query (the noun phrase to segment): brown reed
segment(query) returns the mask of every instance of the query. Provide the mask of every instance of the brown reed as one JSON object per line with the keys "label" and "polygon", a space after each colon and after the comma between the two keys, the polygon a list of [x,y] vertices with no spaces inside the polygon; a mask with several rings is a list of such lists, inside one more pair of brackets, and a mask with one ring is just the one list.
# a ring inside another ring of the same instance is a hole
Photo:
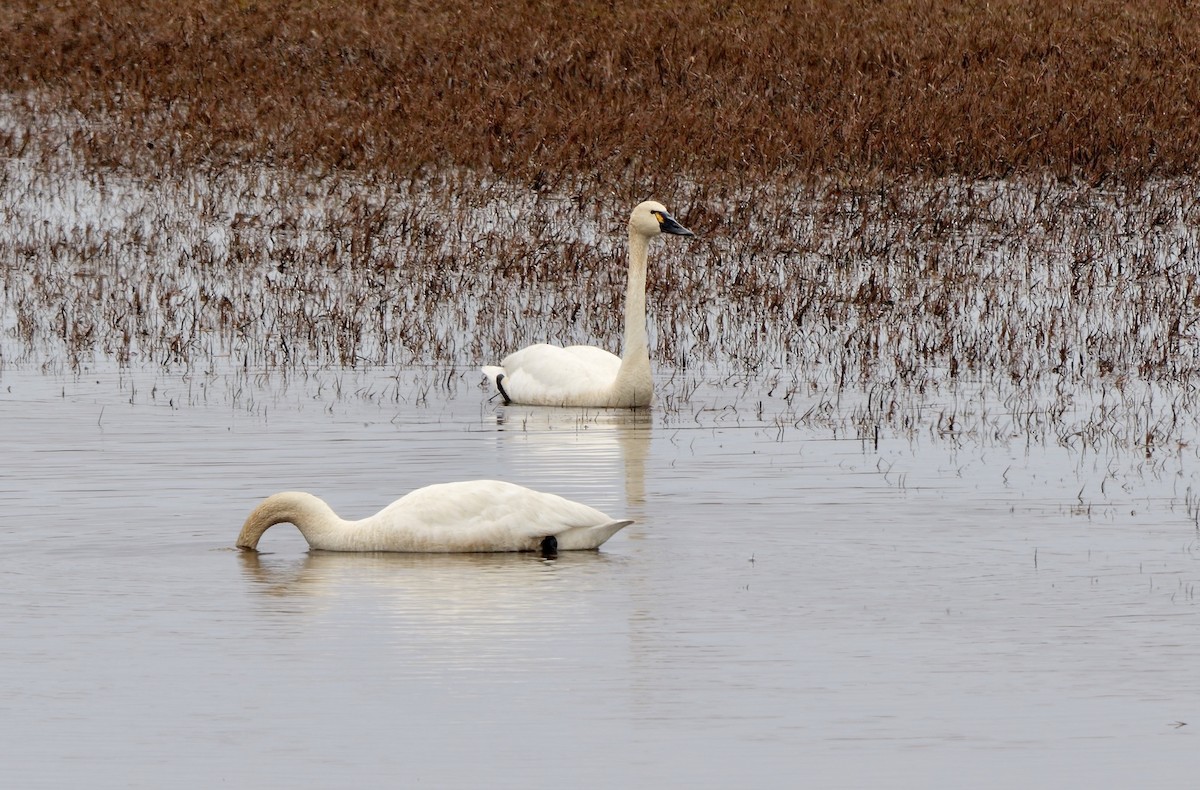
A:
{"label": "brown reed", "polygon": [[[667,416],[725,399],[787,427],[846,415],[843,392],[863,395],[851,412],[856,434],[870,438],[881,423],[953,437],[972,429],[986,442],[1017,434],[1069,442],[1165,448],[1195,422],[1200,374],[1200,200],[1196,199],[1198,26],[1183,3],[803,3],[546,3],[116,2],[39,4],[18,0],[0,8],[0,189],[0,363],[83,370],[92,362],[204,373],[313,375],[434,365],[445,381],[479,382],[475,366],[533,341],[588,342],[619,350],[625,217],[637,199],[660,197],[700,237],[654,251],[649,284],[653,354]],[[979,401],[926,411],[925,393],[951,392],[958,383],[985,388]]]}
{"label": "brown reed", "polygon": [[[460,168],[495,174],[513,183],[632,198],[691,183],[711,192],[812,177],[1000,177],[1044,174],[1096,183],[1194,174],[1200,156],[1200,14],[1182,0],[1052,2],[939,0],[766,2],[582,0],[572,3],[519,0],[392,3],[381,0],[105,0],[58,4],[13,0],[0,13],[0,88],[43,117],[77,113],[87,122],[70,143],[93,164],[153,172],[244,164],[279,166],[309,172],[349,169],[403,178]],[[0,146],[11,153],[22,145],[21,135],[4,134]]]}

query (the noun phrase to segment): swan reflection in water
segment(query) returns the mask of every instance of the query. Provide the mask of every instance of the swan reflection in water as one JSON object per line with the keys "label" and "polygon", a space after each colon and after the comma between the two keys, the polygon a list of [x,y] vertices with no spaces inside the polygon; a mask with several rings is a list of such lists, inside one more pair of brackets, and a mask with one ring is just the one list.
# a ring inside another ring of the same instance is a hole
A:
{"label": "swan reflection in water", "polygon": [[[645,502],[645,472],[652,432],[651,410],[587,409],[568,409],[509,405],[497,407],[494,412],[497,448],[508,469],[518,478],[544,480],[547,487],[562,481],[562,488],[569,486],[611,491],[611,484],[619,480],[623,482],[625,505],[630,511],[627,515],[637,521],[641,521],[641,507]],[[636,528],[624,532],[627,538],[639,534]]]}
{"label": "swan reflection in water", "polygon": [[267,607],[293,621],[297,612],[318,615],[335,611],[339,620],[349,617],[375,618],[403,629],[417,628],[425,633],[459,633],[464,626],[480,627],[479,635],[519,633],[538,623],[548,624],[596,618],[606,596],[623,592],[612,590],[612,566],[629,560],[599,552],[573,552],[547,557],[532,553],[423,554],[326,552],[313,550],[303,555],[238,552],[250,594],[278,603]]}

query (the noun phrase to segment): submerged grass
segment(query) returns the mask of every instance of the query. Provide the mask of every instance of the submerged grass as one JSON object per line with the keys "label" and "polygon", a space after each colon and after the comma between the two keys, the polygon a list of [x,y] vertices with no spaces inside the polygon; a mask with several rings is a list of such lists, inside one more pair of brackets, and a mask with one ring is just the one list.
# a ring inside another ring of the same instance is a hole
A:
{"label": "submerged grass", "polygon": [[[950,437],[981,430],[1150,449],[1194,432],[1200,336],[1196,162],[1200,160],[1200,19],[1182,3],[874,2],[741,3],[329,3],[104,0],[49,5],[18,0],[1,8],[0,213],[0,363],[79,367],[95,360],[186,371],[293,371],[440,366],[450,379],[531,341],[618,345],[624,280],[624,220],[634,202],[662,199],[700,238],[653,250],[649,289],[654,360],[667,377],[660,404],[682,418],[697,387],[715,384],[733,393],[736,407],[786,429],[831,418],[868,438],[883,424]],[[920,398],[965,383],[991,393],[991,402],[927,410]]]}
{"label": "submerged grass", "polygon": [[[234,359],[245,367],[446,364],[469,367],[538,340],[619,347],[625,274],[624,221],[628,207],[613,200],[590,203],[493,182],[394,184],[351,177],[315,177],[265,170],[147,181],[74,167],[68,160],[49,170],[15,159],[5,169],[6,199],[0,202],[3,277],[8,359],[106,356],[121,362],[192,368],[213,357]],[[648,290],[657,363],[751,377],[773,368],[790,372],[782,390],[895,381],[910,386],[960,377],[1031,384],[1045,379],[1193,381],[1200,372],[1200,282],[1189,251],[1200,245],[1200,199],[1174,182],[1150,182],[1134,193],[1040,182],[967,182],[947,178],[900,194],[849,192],[834,184],[757,192],[754,201],[683,200],[682,216],[703,235],[678,245],[655,245]]]}

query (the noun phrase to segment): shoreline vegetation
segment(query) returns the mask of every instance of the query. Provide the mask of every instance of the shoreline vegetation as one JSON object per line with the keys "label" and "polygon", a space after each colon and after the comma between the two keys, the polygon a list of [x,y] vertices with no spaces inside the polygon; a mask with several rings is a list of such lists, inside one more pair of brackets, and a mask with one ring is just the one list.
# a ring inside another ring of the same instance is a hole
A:
{"label": "shoreline vegetation", "polygon": [[[1200,16],[1186,2],[1094,0],[1079,2],[904,0],[897,2],[602,2],[556,3],[529,1],[408,3],[341,1],[119,0],[53,4],[15,0],[0,11],[0,88],[33,117],[67,114],[85,119],[70,145],[89,165],[158,173],[249,165],[319,173],[347,170],[415,180],[464,168],[515,184],[593,197],[616,192],[623,200],[686,183],[719,193],[812,179],[872,183],[915,178],[1047,178],[1123,186],[1194,175],[1200,152]],[[17,155],[26,143],[10,131],[0,141],[0,152]]]}
{"label": "shoreline vegetation", "polygon": [[[473,384],[475,365],[536,341],[620,346],[625,224],[631,205],[654,196],[699,235],[686,245],[656,251],[647,285],[655,370],[689,383],[750,382],[767,400],[832,392],[923,393],[962,382],[1055,403],[1021,410],[1068,410],[1075,393],[1111,393],[1147,437],[1169,435],[1195,414],[1200,362],[1200,205],[1195,168],[1200,159],[1200,19],[1183,4],[944,2],[762,4],[230,2],[99,2],[43,6],[19,0],[0,9],[0,94],[0,364],[78,370],[94,361],[175,371],[280,371],[441,365]],[[1150,430],[1157,404],[1170,402],[1172,428]]]}

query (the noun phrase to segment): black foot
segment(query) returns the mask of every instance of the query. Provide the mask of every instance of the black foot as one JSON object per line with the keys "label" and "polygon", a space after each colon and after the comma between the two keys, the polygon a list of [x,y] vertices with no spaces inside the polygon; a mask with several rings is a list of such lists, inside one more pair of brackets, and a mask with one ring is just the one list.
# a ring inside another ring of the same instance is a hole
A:
{"label": "black foot", "polygon": [[541,542],[539,548],[540,551],[544,557],[552,557],[557,555],[558,549],[558,543],[556,537],[552,535],[544,538]]}

